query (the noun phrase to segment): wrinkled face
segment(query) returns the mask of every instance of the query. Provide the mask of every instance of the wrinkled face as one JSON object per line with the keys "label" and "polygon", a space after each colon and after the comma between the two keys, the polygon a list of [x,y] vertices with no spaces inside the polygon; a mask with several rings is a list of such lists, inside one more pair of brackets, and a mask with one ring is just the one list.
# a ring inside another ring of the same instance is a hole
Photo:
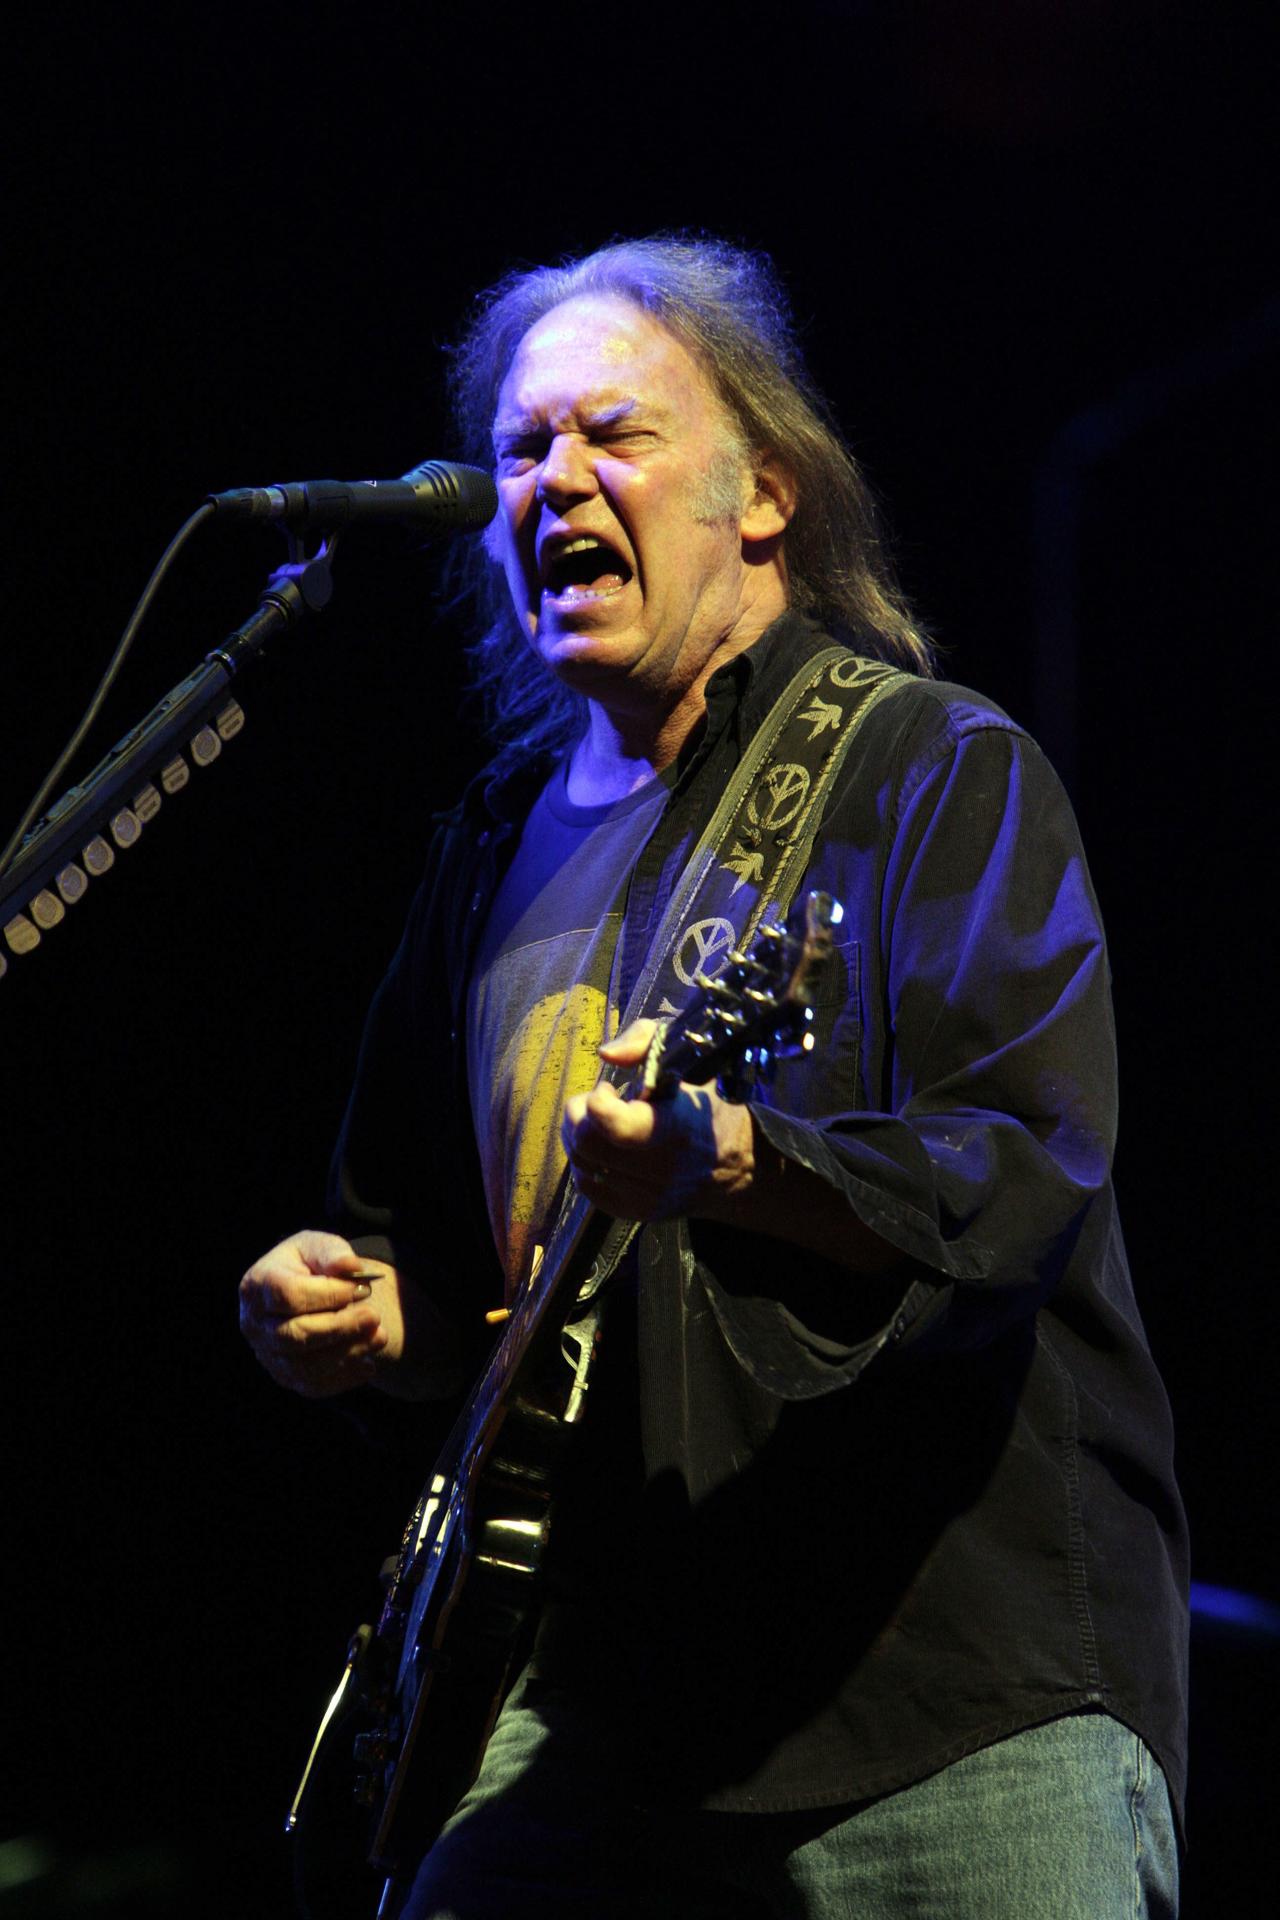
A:
{"label": "wrinkled face", "polygon": [[653,318],[616,297],[574,298],[549,312],[525,334],[500,391],[494,427],[499,515],[489,533],[490,551],[504,568],[518,617],[543,661],[569,684],[608,705],[658,701],[690,685],[749,619],[749,569],[744,565],[741,526],[748,472],[728,415],[691,353]]}

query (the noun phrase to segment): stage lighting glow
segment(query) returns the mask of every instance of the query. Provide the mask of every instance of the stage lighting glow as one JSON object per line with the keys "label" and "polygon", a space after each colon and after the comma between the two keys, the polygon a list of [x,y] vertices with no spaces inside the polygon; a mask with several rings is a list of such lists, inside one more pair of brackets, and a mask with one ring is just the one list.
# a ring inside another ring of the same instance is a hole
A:
{"label": "stage lighting glow", "polygon": [[1191,1611],[1196,1615],[1248,1627],[1280,1639],[1280,1606],[1259,1597],[1228,1588],[1192,1581],[1190,1589]]}

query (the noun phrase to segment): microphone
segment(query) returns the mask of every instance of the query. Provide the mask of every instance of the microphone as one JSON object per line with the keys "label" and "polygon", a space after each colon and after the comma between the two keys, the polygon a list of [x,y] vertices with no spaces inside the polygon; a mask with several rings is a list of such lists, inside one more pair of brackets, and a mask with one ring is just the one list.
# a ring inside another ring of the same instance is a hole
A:
{"label": "microphone", "polygon": [[497,491],[491,475],[481,468],[443,461],[425,461],[398,480],[345,482],[322,480],[231,490],[207,496],[221,517],[279,523],[294,531],[332,531],[360,522],[406,525],[428,531],[457,532],[477,531],[487,525],[497,511]]}

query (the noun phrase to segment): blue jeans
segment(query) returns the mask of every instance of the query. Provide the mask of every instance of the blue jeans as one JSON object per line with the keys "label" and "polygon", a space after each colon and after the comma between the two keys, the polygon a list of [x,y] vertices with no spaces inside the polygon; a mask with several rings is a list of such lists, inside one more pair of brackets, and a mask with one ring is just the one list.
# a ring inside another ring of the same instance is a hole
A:
{"label": "blue jeans", "polygon": [[403,1920],[908,1920],[1171,1920],[1177,1911],[1178,1865],[1173,1823],[1163,1774],[1144,1744],[1124,1725],[1101,1713],[1073,1714],[1020,1733],[955,1762],[920,1783],[861,1805],[794,1814],[684,1813],[644,1806],[625,1791],[626,1757],[609,1753],[610,1736],[590,1725],[579,1704],[536,1684],[518,1688],[500,1716],[480,1776],[423,1862]]}

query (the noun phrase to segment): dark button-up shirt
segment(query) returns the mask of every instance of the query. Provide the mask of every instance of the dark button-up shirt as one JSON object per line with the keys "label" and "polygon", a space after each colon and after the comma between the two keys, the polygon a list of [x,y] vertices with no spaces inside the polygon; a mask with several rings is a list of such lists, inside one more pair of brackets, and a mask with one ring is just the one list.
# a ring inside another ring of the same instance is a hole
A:
{"label": "dark button-up shirt", "polygon": [[[546,1671],[627,1713],[656,1793],[715,1808],[775,1810],[847,1803],[898,1788],[991,1741],[1065,1712],[1099,1707],[1132,1726],[1157,1753],[1180,1805],[1185,1773],[1186,1546],[1166,1401],[1135,1306],[1109,1175],[1115,1123],[1114,1049],[1103,933],[1071,810],[1053,773],[1027,734],[992,704],[957,686],[914,680],[869,713],[829,803],[806,880],[844,903],[843,943],[819,997],[817,1054],[786,1066],[754,1110],[779,1151],[838,1190],[854,1214],[903,1255],[894,1276],[869,1280],[784,1243],[694,1221],[647,1225],[638,1244],[635,1318],[593,1390],[614,1396],[602,1443],[619,1466],[616,1502],[591,1477],[565,1529],[602,1562],[595,1604],[551,1610]],[[440,826],[404,939],[373,1006],[330,1186],[335,1220],[386,1247],[452,1317],[465,1358],[502,1286],[487,1228],[465,1089],[461,1024],[471,954],[515,831],[548,769],[543,765],[491,773]],[[622,934],[623,991],[639,969],[683,863],[751,737],[790,675],[829,638],[791,614],[709,683],[706,725],[686,748],[666,810],[633,871]]]}

